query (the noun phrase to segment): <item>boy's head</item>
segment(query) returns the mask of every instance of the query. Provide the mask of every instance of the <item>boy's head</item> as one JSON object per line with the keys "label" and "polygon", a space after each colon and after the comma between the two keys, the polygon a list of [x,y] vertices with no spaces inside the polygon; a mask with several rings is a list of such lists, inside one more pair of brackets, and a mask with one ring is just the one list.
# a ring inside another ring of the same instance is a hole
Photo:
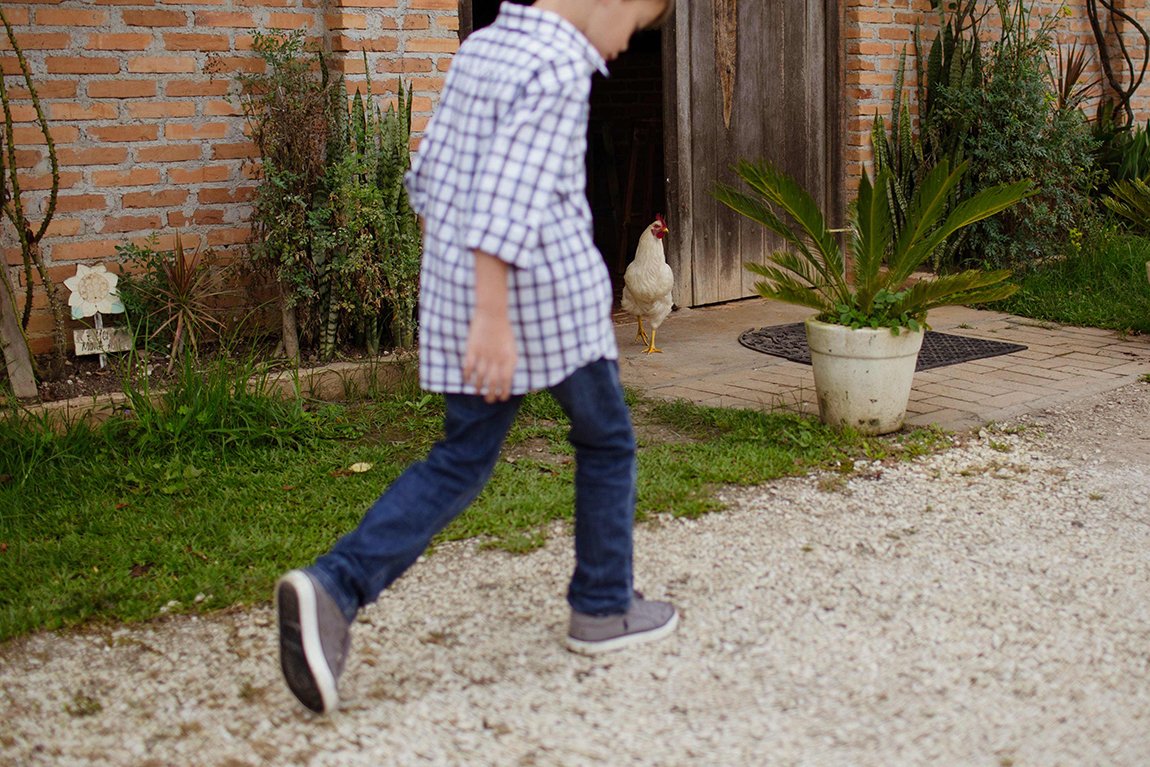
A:
{"label": "boy's head", "polygon": [[674,9],[675,0],[537,0],[536,5],[555,10],[575,23],[605,59],[611,61],[627,49],[631,37],[639,31],[656,26],[666,20]]}

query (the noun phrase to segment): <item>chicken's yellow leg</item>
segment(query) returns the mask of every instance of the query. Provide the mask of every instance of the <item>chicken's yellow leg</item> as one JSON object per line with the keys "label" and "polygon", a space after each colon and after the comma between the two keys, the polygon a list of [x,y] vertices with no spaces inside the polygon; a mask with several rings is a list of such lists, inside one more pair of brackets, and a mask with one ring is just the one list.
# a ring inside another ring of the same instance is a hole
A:
{"label": "chicken's yellow leg", "polygon": [[648,348],[645,350],[647,354],[658,353],[663,353],[662,350],[657,349],[654,345],[655,341],[655,335],[656,329],[652,328],[650,336],[650,340]]}
{"label": "chicken's yellow leg", "polygon": [[649,343],[649,340],[643,328],[641,316],[638,319],[638,334],[635,340],[638,341],[637,342],[641,340],[645,343]]}

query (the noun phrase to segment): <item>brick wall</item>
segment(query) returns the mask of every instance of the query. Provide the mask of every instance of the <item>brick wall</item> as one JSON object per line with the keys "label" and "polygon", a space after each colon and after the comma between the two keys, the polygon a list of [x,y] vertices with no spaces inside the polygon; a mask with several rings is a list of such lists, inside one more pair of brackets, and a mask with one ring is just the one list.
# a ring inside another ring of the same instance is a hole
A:
{"label": "brick wall", "polygon": [[[856,189],[864,167],[869,167],[871,156],[870,132],[876,112],[889,120],[892,108],[894,81],[904,44],[908,51],[908,84],[914,84],[913,32],[916,24],[921,25],[923,42],[926,49],[938,33],[937,11],[932,11],[928,0],[847,0],[847,51],[846,74],[847,102],[847,163],[848,189]],[[1090,81],[1101,77],[1094,38],[1085,10],[1085,0],[1068,0],[1066,4],[1071,15],[1062,21],[1060,39],[1066,45],[1075,40],[1089,51],[1091,65],[1083,80]],[[1150,27],[1150,9],[1143,0],[1119,0],[1118,6],[1138,19],[1143,26]],[[1133,102],[1136,119],[1143,122],[1150,118],[1150,81],[1142,85]],[[1063,3],[1042,0],[1031,4],[1037,13],[1054,14]],[[1134,61],[1140,62],[1141,48],[1134,48]],[[1089,103],[1087,113],[1093,115],[1093,108]],[[1126,37],[1129,45],[1133,35]]]}
{"label": "brick wall", "polygon": [[[376,93],[394,92],[400,74],[415,86],[415,132],[426,125],[457,43],[457,0],[21,0],[0,0],[30,63],[53,130],[60,159],[61,197],[44,250],[54,281],[73,275],[76,263],[107,263],[116,271],[115,245],[158,232],[163,246],[171,247],[173,227],[181,226],[188,245],[205,244],[226,255],[245,242],[257,162],[235,99],[234,72],[261,66],[250,50],[256,29],[303,29],[333,52],[353,92],[366,78],[361,51],[366,50]],[[927,0],[847,0],[847,127],[848,185],[854,187],[870,154],[869,130],[875,112],[889,116],[897,58],[918,22],[928,40],[938,32]],[[34,188],[32,210],[44,210],[47,163],[26,95],[15,77],[16,61],[5,38],[0,41],[0,66],[13,90],[18,159],[25,188]],[[42,290],[35,294],[30,331],[35,352],[49,349],[51,321]],[[1067,32],[1094,47],[1081,0],[1071,0]],[[19,263],[10,226],[0,236],[9,266]],[[1150,86],[1147,82],[1136,100],[1140,121],[1150,117]],[[1126,0],[1126,7],[1150,24],[1144,0]],[[1037,4],[1052,13],[1059,4],[1045,1]]]}
{"label": "brick wall", "polygon": [[[255,147],[247,138],[232,76],[238,71],[256,71],[263,63],[251,51],[255,30],[302,29],[333,52],[352,92],[367,79],[361,51],[366,50],[375,93],[394,93],[401,74],[414,88],[414,129],[425,126],[457,42],[456,0],[196,0],[168,2],[161,0],[1,0],[0,6],[14,27],[53,131],[60,168],[60,194],[56,214],[43,247],[52,280],[59,282],[73,274],[77,263],[107,263],[112,271],[125,268],[115,262],[115,245],[159,233],[163,247],[172,246],[174,226],[182,228],[185,245],[204,244],[226,256],[249,238],[248,218],[257,169]],[[13,96],[18,164],[31,210],[42,215],[50,182],[47,156],[22,79],[10,76],[20,70],[7,38],[0,33],[0,63]],[[50,349],[51,320],[44,291],[37,289],[29,330],[34,352]],[[9,266],[21,263],[11,226],[4,222],[2,241]],[[18,285],[25,286],[22,270],[13,270]]]}

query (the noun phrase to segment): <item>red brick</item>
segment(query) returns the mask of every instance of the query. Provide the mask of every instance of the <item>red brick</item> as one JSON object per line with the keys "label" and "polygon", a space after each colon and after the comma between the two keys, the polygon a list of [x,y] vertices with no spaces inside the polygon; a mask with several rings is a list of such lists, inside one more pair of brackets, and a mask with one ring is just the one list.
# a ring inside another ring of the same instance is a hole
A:
{"label": "red brick", "polygon": [[198,202],[202,204],[241,203],[251,201],[254,197],[255,187],[240,187],[236,188],[226,187],[224,188],[215,188],[201,189],[197,195]]}
{"label": "red brick", "polygon": [[79,149],[63,148],[58,151],[58,162],[62,166],[117,165],[127,160],[127,147],[97,147],[95,148]]}
{"label": "red brick", "polygon": [[232,144],[213,144],[213,159],[221,160],[254,158],[259,156],[259,150],[257,145],[252,142],[244,142]]}
{"label": "red brick", "polygon": [[[47,144],[41,129],[34,127],[18,127],[13,129],[13,142],[15,146],[40,145]],[[51,126],[49,131],[55,145],[72,143],[79,137],[79,129],[73,126]]]}
{"label": "red brick", "polygon": [[160,171],[156,169],[136,169],[128,171],[97,171],[92,173],[92,182],[95,187],[145,186],[159,183],[161,179]]}
{"label": "red brick", "polygon": [[195,123],[193,124],[170,124],[165,126],[165,138],[171,140],[184,140],[217,139],[223,138],[227,134],[229,123]]}
{"label": "red brick", "polygon": [[165,190],[157,192],[141,192],[125,194],[122,199],[122,203],[125,208],[145,208],[170,207],[181,205],[186,201],[189,193],[185,190]]}
{"label": "red brick", "polygon": [[[288,8],[296,6],[295,0],[233,0],[233,5],[244,7],[271,7]],[[312,7],[312,5],[305,3],[308,7]]]}
{"label": "red brick", "polygon": [[50,117],[55,120],[71,120],[75,121],[94,120],[115,120],[118,116],[115,104],[97,103],[88,108],[70,103],[54,103],[49,106]]}
{"label": "red brick", "polygon": [[169,181],[174,184],[218,183],[228,180],[230,172],[228,166],[209,166],[193,169],[187,169],[173,168],[168,171]]}
{"label": "red brick", "polygon": [[359,14],[336,13],[325,15],[325,22],[328,30],[343,29],[367,29],[367,20],[366,16]]}
{"label": "red brick", "polygon": [[134,73],[190,73],[196,71],[195,59],[190,57],[137,57],[129,60],[128,71]]}
{"label": "red brick", "polygon": [[[78,80],[54,80],[46,82],[40,82],[35,84],[37,96],[41,99],[75,98],[78,87]],[[18,100],[30,99],[31,95],[29,89],[22,87],[9,87],[9,99]]]}
{"label": "red brick", "polygon": [[62,219],[55,216],[50,223],[45,233],[45,238],[68,237],[79,235],[83,231],[84,225],[83,221],[76,219]]}
{"label": "red brick", "polygon": [[223,35],[189,34],[180,34],[170,33],[163,36],[165,48],[169,50],[185,51],[190,50],[213,51],[225,51],[230,50],[231,44],[228,37]]}
{"label": "red brick", "polygon": [[[100,11],[88,11],[65,9],[41,9],[36,11],[35,16],[36,24],[42,26],[88,26],[92,27],[104,25],[107,19],[107,13]],[[27,23],[25,22],[13,22],[17,23]]]}
{"label": "red brick", "polygon": [[30,11],[26,8],[14,8],[8,7],[4,11],[9,23],[15,26],[23,26],[30,24]]}
{"label": "red brick", "polygon": [[136,157],[138,162],[183,162],[201,159],[202,149],[196,145],[179,145],[173,146],[143,147],[137,150]]}
{"label": "red brick", "polygon": [[398,73],[407,74],[433,71],[432,62],[427,59],[386,59],[377,62],[375,68],[377,72],[384,73]]}
{"label": "red brick", "polygon": [[227,93],[230,85],[230,81],[217,79],[208,81],[195,81],[185,80],[168,82],[165,87],[165,94],[170,98],[209,96],[221,96]]}
{"label": "red brick", "polygon": [[124,23],[129,26],[158,27],[182,27],[187,25],[188,21],[187,13],[180,11],[155,10],[126,10],[121,13]]}
{"label": "red brick", "polygon": [[111,80],[107,81],[93,81],[88,83],[88,95],[92,98],[132,98],[155,97],[156,93],[156,82],[152,80]]}
{"label": "red brick", "polygon": [[430,24],[430,20],[428,14],[407,14],[403,19],[402,25],[404,30],[425,30],[429,28]]}
{"label": "red brick", "polygon": [[84,195],[58,196],[56,210],[63,213],[105,209],[107,204],[106,198],[102,195]]}
{"label": "red brick", "polygon": [[[53,181],[50,173],[34,175],[18,173],[18,178],[22,191],[28,191],[47,190],[51,189]],[[58,172],[59,189],[69,189],[82,179],[82,174],[75,172]]]}
{"label": "red brick", "polygon": [[412,10],[435,10],[446,11],[457,10],[458,6],[456,0],[410,0],[408,7]]}
{"label": "red brick", "polygon": [[191,117],[195,115],[195,104],[190,102],[166,101],[164,102],[136,102],[128,105],[128,115],[134,119],[154,119]]}
{"label": "red brick", "polygon": [[102,57],[49,57],[46,61],[48,74],[117,74],[120,70],[120,63],[116,58]]}
{"label": "red brick", "polygon": [[268,26],[271,28],[282,29],[300,29],[313,26],[314,22],[313,17],[305,14],[277,12],[271,12],[269,16]]}
{"label": "red brick", "polygon": [[54,261],[67,260],[102,259],[111,257],[116,254],[116,247],[123,243],[118,240],[104,240],[100,241],[56,243],[51,247],[51,256]]}
{"label": "red brick", "polygon": [[251,233],[250,228],[246,227],[245,228],[223,229],[216,229],[209,232],[207,236],[209,245],[217,246],[238,244],[246,242],[250,239]]}
{"label": "red brick", "polygon": [[155,230],[162,228],[163,223],[158,213],[144,216],[125,216],[114,218],[105,218],[100,233],[116,233]]}
{"label": "red brick", "polygon": [[[21,34],[17,33],[15,37],[17,43],[23,51],[40,50],[63,50],[71,47],[71,35],[64,33],[39,33]],[[1,35],[0,40],[0,50],[12,50],[11,42],[6,35]]]}
{"label": "red brick", "polygon": [[20,123],[37,122],[39,118],[36,110],[33,105],[14,105],[10,107],[10,112],[14,123]]}
{"label": "red brick", "polygon": [[[339,52],[368,50],[377,52],[394,51],[398,49],[398,40],[390,37],[371,37],[359,39],[354,39],[344,35],[339,35],[332,42],[332,50]],[[362,65],[362,61],[359,60],[360,72],[364,71]]]}
{"label": "red brick", "polygon": [[254,57],[231,57],[227,58],[221,57],[214,60],[212,72],[216,74],[221,74],[225,73],[229,74],[240,71],[250,73],[258,73],[263,72],[267,69],[265,63],[262,59]]}
{"label": "red brick", "polygon": [[217,209],[201,209],[196,210],[192,217],[188,217],[181,212],[175,211],[168,213],[167,218],[169,226],[180,227],[193,224],[202,226],[207,225],[220,225],[224,224],[224,211]]}
{"label": "red brick", "polygon": [[195,17],[197,26],[214,27],[247,28],[252,28],[256,26],[251,13],[222,12],[208,11],[197,11]]}
{"label": "red brick", "polygon": [[95,34],[89,35],[87,43],[85,47],[90,50],[133,51],[146,50],[151,44],[153,39],[150,34],[128,33],[126,34]]}
{"label": "red brick", "polygon": [[15,150],[15,159],[16,167],[22,169],[34,167],[39,164],[44,157],[44,153],[36,150]]}
{"label": "red brick", "polygon": [[204,104],[204,116],[237,116],[242,114],[242,111],[230,102],[226,101],[213,100],[209,101]]}
{"label": "red brick", "polygon": [[459,31],[459,20],[458,16],[443,16],[437,18],[437,26],[452,31]]}
{"label": "red brick", "polygon": [[158,140],[158,125],[118,125],[114,126],[91,127],[87,128],[88,135],[95,140],[103,142],[120,142],[153,141]]}
{"label": "red brick", "polygon": [[372,8],[393,8],[397,7],[396,0],[338,0],[338,5],[345,7]]}
{"label": "red brick", "polygon": [[429,52],[454,53],[458,50],[459,44],[458,39],[449,37],[443,38],[421,38],[408,40],[405,44],[405,52]]}

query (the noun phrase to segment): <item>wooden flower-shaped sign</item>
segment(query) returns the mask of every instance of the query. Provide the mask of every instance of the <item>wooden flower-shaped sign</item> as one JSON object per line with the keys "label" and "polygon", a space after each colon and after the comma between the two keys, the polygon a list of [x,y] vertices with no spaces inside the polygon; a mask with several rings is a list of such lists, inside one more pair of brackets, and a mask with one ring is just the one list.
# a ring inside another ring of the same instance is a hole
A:
{"label": "wooden flower-shaped sign", "polygon": [[117,292],[118,275],[107,272],[105,266],[101,264],[91,267],[82,264],[77,266],[77,273],[63,282],[71,292],[69,303],[74,319],[93,316],[98,312],[104,314],[120,313],[125,310]]}

